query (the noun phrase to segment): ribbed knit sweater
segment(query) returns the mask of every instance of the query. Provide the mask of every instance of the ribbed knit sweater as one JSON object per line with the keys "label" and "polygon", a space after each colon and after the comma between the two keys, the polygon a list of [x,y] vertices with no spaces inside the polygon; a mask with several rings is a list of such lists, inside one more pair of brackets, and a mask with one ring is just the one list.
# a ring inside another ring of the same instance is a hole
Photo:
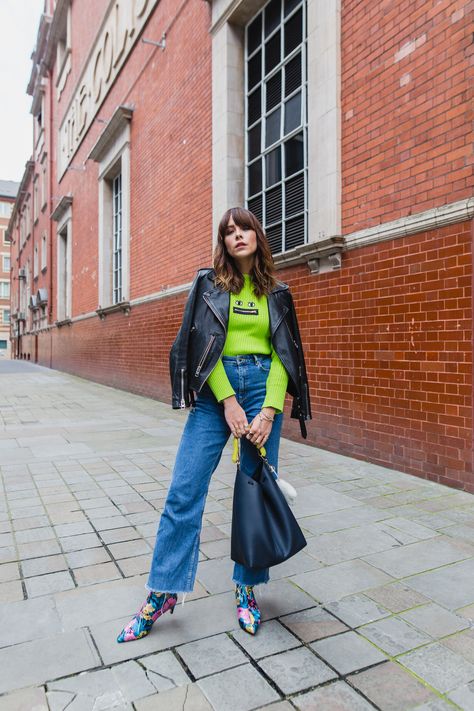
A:
{"label": "ribbed knit sweater", "polygon": [[[282,413],[288,381],[288,375],[280,359],[271,346],[270,327],[267,296],[258,297],[254,294],[252,282],[250,275],[244,274],[244,285],[239,294],[230,294],[230,301],[227,336],[224,346],[223,355],[233,356],[251,354],[260,354],[271,355],[271,365],[266,384],[266,396],[262,407],[273,407],[277,413]],[[218,402],[236,393],[230,383],[220,358],[215,367],[209,376],[207,381]]]}

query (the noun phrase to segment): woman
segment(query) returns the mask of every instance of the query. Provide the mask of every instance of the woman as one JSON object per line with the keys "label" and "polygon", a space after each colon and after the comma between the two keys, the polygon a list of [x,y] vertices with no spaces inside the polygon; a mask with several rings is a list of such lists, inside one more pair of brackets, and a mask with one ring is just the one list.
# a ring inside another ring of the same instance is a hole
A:
{"label": "woman", "polygon": [[[197,568],[202,517],[210,479],[218,464],[230,434],[241,440],[241,469],[248,475],[254,474],[259,462],[257,448],[265,446],[267,459],[276,469],[286,390],[294,397],[291,416],[299,419],[302,435],[306,437],[305,420],[311,418],[306,371],[293,301],[287,285],[276,280],[271,252],[261,224],[253,214],[242,208],[232,208],[225,213],[219,225],[217,243],[214,254],[214,269],[202,269],[198,271],[187,300],[181,326],[170,353],[170,365],[173,409],[191,407],[178,450],[170,486],[159,525],[147,587],[149,595],[139,611],[117,637],[118,642],[132,641],[147,635],[155,621],[168,610],[173,613],[178,593],[192,592]],[[260,613],[253,590],[254,586],[269,581],[269,569],[252,569],[235,563],[234,577],[239,625],[248,633],[255,634],[260,623]]]}

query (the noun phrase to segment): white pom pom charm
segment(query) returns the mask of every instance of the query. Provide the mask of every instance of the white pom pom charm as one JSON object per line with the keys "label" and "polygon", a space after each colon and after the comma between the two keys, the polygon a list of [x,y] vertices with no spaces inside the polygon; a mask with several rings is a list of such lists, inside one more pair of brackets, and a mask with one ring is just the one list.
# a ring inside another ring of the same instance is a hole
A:
{"label": "white pom pom charm", "polygon": [[280,478],[277,478],[276,481],[285,498],[287,502],[290,506],[294,505],[295,501],[296,501],[297,493],[293,486],[288,482]]}

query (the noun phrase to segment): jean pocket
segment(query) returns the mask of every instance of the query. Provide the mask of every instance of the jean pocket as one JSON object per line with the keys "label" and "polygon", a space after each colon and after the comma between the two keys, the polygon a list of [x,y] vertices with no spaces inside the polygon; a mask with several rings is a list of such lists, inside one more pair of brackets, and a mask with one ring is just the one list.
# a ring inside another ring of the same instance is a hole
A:
{"label": "jean pocket", "polygon": [[269,373],[271,365],[271,360],[270,358],[263,360],[259,358],[256,358],[256,361],[257,367],[266,373]]}

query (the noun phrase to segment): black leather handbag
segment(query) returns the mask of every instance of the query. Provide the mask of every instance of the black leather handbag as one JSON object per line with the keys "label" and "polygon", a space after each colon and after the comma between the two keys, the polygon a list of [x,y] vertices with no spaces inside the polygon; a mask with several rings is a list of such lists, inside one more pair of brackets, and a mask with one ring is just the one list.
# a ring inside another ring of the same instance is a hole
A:
{"label": "black leather handbag", "polygon": [[231,560],[250,568],[264,568],[276,565],[288,559],[308,544],[282,492],[277,484],[272,472],[275,471],[266,458],[260,454],[261,461],[253,476],[249,476],[242,472],[238,461],[234,488],[231,536]]}

